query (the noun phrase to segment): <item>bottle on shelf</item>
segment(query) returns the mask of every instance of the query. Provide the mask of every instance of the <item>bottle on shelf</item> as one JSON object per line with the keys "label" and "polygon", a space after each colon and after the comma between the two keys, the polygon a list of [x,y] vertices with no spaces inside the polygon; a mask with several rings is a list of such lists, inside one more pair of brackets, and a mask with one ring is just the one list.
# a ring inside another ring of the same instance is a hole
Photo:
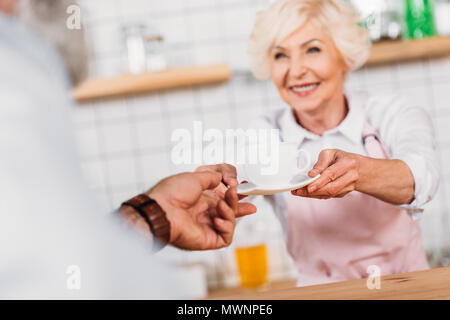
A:
{"label": "bottle on shelf", "polygon": [[432,0],[405,0],[405,15],[407,28],[406,29],[406,37],[412,39],[419,39],[436,35],[436,30],[434,16],[434,4]]}

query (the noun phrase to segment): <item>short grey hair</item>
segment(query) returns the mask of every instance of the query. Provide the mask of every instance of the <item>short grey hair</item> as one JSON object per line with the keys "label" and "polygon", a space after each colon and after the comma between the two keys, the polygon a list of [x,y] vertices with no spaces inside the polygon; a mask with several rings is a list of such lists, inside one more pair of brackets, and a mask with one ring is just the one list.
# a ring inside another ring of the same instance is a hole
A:
{"label": "short grey hair", "polygon": [[88,69],[88,52],[85,40],[83,28],[70,30],[65,24],[69,16],[66,11],[69,6],[73,5],[77,5],[76,1],[70,0],[20,0],[16,8],[16,15],[18,19],[38,32],[52,44],[60,54],[67,67],[73,86],[78,84],[87,77]]}
{"label": "short grey hair", "polygon": [[270,66],[269,53],[271,48],[281,42],[290,34],[312,19],[316,19],[329,33],[348,67],[352,70],[359,68],[366,62],[370,52],[370,43],[367,30],[359,25],[359,17],[353,5],[341,0],[276,0],[268,9],[258,13],[254,28],[250,38],[248,51],[254,76],[259,79],[266,79],[270,77]]}

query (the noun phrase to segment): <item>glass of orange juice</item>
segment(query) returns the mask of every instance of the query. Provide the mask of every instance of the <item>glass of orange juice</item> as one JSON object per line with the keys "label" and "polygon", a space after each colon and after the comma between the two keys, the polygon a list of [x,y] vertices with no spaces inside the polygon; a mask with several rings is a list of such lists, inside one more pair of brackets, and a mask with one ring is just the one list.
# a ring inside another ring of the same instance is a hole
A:
{"label": "glass of orange juice", "polygon": [[259,244],[259,245],[240,247],[235,248],[235,254],[237,262],[241,284],[244,287],[253,289],[261,287],[267,283],[268,273],[267,248],[265,244]]}

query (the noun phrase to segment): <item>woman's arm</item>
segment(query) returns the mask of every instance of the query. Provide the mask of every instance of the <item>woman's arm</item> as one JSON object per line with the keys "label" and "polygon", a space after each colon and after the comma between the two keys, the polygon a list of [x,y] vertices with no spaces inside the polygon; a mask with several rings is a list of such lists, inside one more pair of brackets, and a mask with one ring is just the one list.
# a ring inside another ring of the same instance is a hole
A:
{"label": "woman's arm", "polygon": [[[439,165],[433,126],[430,117],[426,111],[403,98],[398,96],[385,96],[370,100],[366,110],[369,122],[378,129],[382,140],[386,143],[392,154],[392,160],[374,159],[337,150],[324,151],[323,157],[324,161],[319,166],[318,171],[309,173],[314,176],[318,173],[326,174],[324,178],[320,178],[313,184],[294,193],[303,196],[313,196],[319,198],[341,197],[351,191],[356,190],[372,195],[384,201],[397,205],[401,204],[413,214],[422,211],[423,205],[432,199],[436,192],[439,182]],[[320,185],[321,190],[312,190],[313,186],[324,181],[330,186]]]}
{"label": "woman's arm", "polygon": [[407,164],[401,160],[395,160],[375,159],[356,154],[333,149],[328,149],[321,152],[318,160],[314,167],[309,173],[311,177],[321,174],[321,177],[308,186],[291,192],[295,195],[315,198],[326,199],[336,197],[342,197],[354,190],[371,195],[379,199],[396,205],[409,204],[414,200],[414,193],[415,187],[414,178]]}
{"label": "woman's arm", "polygon": [[357,156],[360,158],[359,162],[360,170],[359,180],[356,186],[356,190],[373,196],[381,200],[397,205],[409,204],[414,200],[415,188],[415,183],[413,175],[407,164],[401,160],[397,160],[375,159],[362,156]]}

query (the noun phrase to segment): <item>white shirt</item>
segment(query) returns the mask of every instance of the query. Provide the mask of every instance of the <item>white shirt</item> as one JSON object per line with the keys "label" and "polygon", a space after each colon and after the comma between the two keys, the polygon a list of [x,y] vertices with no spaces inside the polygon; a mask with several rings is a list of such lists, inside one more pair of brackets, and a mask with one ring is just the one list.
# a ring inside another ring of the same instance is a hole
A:
{"label": "white shirt", "polygon": [[74,106],[68,97],[69,88],[67,74],[59,56],[42,38],[21,26],[13,20],[0,14],[0,102],[0,299],[93,298],[146,298],[153,299],[176,298],[192,298],[181,270],[159,263],[150,253],[150,248],[137,237],[136,232],[130,232],[118,225],[113,217],[103,214],[92,197],[83,180],[73,135],[69,109]]}
{"label": "white shirt", "polygon": [[[297,124],[290,107],[284,107],[257,119],[250,124],[249,128],[258,129],[279,129],[281,140],[298,143],[300,148],[305,150],[310,154],[313,165],[317,160],[319,153],[325,149],[338,149],[367,156],[362,139],[363,126],[366,121],[378,130],[381,139],[389,149],[393,159],[403,160],[409,167],[414,177],[415,183],[415,198],[411,204],[401,206],[415,219],[419,219],[423,211],[423,206],[432,199],[437,190],[439,182],[439,167],[432,122],[427,112],[420,106],[397,95],[371,96],[361,92],[346,93],[349,104],[349,111],[345,119],[334,129],[324,132],[323,136],[315,135]],[[266,202],[271,206],[285,228],[286,203],[284,194],[264,197]]]}

